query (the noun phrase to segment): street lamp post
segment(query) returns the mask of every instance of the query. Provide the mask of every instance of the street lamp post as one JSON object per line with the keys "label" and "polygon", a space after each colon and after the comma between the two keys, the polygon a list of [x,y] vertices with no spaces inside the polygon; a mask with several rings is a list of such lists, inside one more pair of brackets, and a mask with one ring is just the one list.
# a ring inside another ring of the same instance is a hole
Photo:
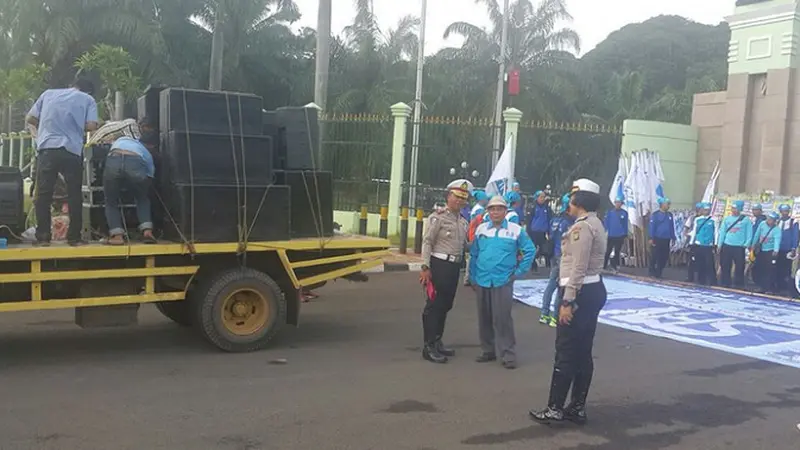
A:
{"label": "street lamp post", "polygon": [[[462,161],[460,165],[460,171],[462,177],[466,179],[471,178],[476,179],[480,176],[480,172],[476,170],[469,171],[470,166],[466,161]],[[451,167],[449,170],[451,176],[455,176],[459,171],[455,168]]]}

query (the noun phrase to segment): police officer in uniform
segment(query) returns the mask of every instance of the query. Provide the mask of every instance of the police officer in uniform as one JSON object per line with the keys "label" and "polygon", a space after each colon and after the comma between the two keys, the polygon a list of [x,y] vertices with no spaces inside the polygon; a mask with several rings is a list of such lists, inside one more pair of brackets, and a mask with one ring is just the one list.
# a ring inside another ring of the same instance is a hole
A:
{"label": "police officer in uniform", "polygon": [[447,186],[448,191],[446,208],[429,216],[428,225],[423,238],[423,263],[420,281],[425,286],[431,285],[435,291],[432,299],[428,295],[422,317],[424,338],[423,358],[434,363],[446,363],[449,357],[456,355],[454,351],[443,346],[442,341],[447,314],[452,308],[459,281],[461,264],[467,244],[468,221],[459,213],[467,201],[473,189],[472,183],[462,179],[454,181]]}
{"label": "police officer in uniform", "polygon": [[[562,239],[562,258],[560,264],[560,288],[563,293],[556,339],[556,354],[547,409],[530,411],[530,417],[541,423],[559,422],[566,419],[580,424],[586,423],[585,403],[593,375],[592,347],[600,311],[606,303],[607,293],[601,277],[607,244],[607,236],[602,222],[596,215],[601,200],[599,185],[587,179],[579,179],[573,183],[569,212],[576,220]],[[571,386],[572,392],[571,403],[564,409],[564,405]]]}

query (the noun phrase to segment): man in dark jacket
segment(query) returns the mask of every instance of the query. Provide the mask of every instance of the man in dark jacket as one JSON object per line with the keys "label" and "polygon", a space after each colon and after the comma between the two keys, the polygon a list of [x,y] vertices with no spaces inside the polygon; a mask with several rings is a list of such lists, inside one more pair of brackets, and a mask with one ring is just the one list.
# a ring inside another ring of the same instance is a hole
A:
{"label": "man in dark jacket", "polygon": [[669,210],[671,203],[669,199],[663,197],[658,199],[660,209],[652,214],[650,219],[648,232],[649,236],[649,242],[652,249],[649,271],[650,275],[656,278],[661,278],[664,269],[668,262],[671,242],[676,239],[673,214]]}
{"label": "man in dark jacket", "polygon": [[[627,211],[622,208],[624,197],[616,197],[614,204],[615,208],[607,212],[604,222],[604,225],[608,234],[608,240],[604,263],[604,269],[607,269],[610,261],[612,270],[617,271],[619,267],[621,250],[625,240],[628,235],[628,225],[629,221]],[[614,258],[611,258],[612,249],[614,254]]]}
{"label": "man in dark jacket", "polygon": [[546,267],[550,267],[550,253],[547,248],[548,241],[549,237],[550,223],[554,215],[551,208],[547,203],[547,199],[546,194],[542,191],[537,191],[534,196],[536,200],[532,209],[530,221],[528,227],[528,232],[536,247],[537,253],[534,259],[533,267],[536,271],[537,265],[536,259],[542,255],[545,259]]}

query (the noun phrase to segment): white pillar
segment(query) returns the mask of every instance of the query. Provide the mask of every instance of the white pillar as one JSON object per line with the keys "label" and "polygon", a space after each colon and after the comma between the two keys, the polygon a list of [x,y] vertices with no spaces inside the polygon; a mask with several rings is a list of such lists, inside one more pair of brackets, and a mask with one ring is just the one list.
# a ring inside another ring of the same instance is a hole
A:
{"label": "white pillar", "polygon": [[515,168],[516,162],[516,153],[517,147],[519,126],[523,113],[519,110],[515,108],[508,108],[503,112],[503,116],[505,123],[505,142],[511,141],[510,148],[511,152],[511,170],[515,180],[516,180]]}
{"label": "white pillar", "polygon": [[404,178],[404,165],[405,149],[407,129],[407,121],[411,112],[411,107],[404,103],[397,103],[391,107],[392,116],[394,117],[394,130],[392,146],[392,156],[388,210],[388,234],[391,235],[398,233],[400,214],[400,205],[402,194],[402,185]]}

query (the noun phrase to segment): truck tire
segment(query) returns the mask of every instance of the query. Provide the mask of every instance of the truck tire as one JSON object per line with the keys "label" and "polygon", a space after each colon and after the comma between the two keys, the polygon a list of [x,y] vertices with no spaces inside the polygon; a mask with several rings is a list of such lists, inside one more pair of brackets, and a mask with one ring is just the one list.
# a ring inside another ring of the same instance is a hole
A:
{"label": "truck tire", "polygon": [[155,303],[156,308],[165,316],[177,324],[183,326],[188,327],[192,325],[192,312],[189,304],[189,300],[185,300],[183,301],[179,301],[159,302]]}
{"label": "truck tire", "polygon": [[266,274],[250,268],[236,268],[214,274],[200,284],[193,299],[194,325],[205,339],[223,351],[232,352],[247,352],[263,349],[286,322],[287,307],[285,299],[277,283]]}

